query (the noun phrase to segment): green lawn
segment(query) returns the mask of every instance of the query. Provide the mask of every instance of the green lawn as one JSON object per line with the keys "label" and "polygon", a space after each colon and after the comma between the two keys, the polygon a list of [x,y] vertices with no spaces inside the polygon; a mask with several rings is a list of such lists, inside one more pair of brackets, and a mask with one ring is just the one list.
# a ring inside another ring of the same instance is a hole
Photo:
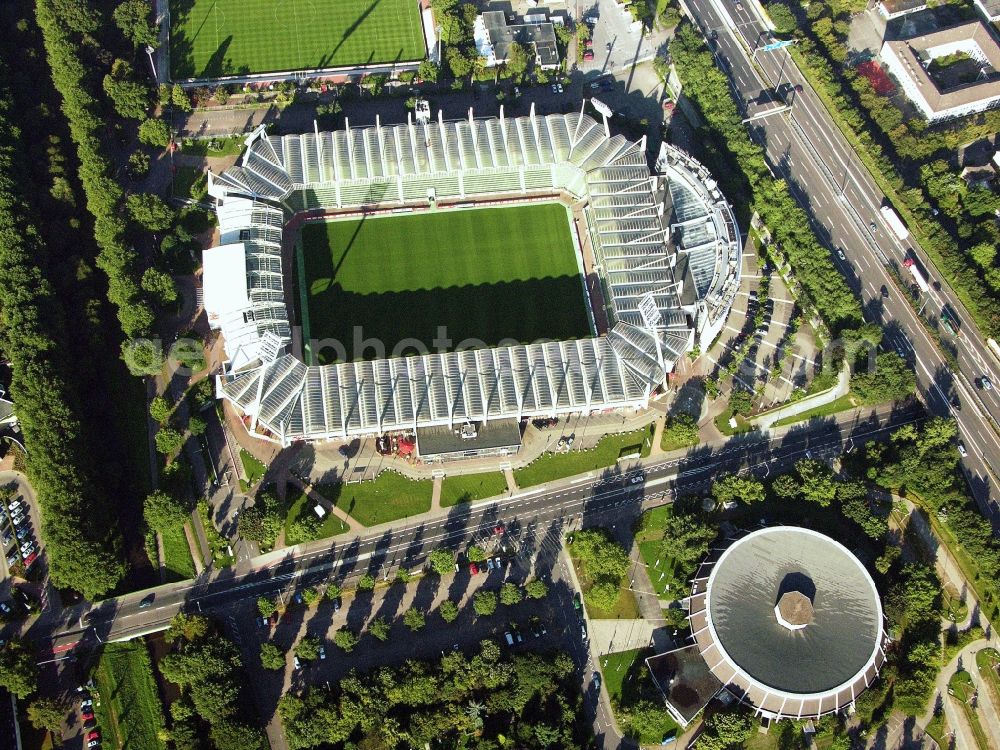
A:
{"label": "green lawn", "polygon": [[190,579],[195,577],[196,572],[183,526],[179,526],[161,533],[167,582]]}
{"label": "green lawn", "polygon": [[165,749],[167,744],[160,738],[165,726],[163,710],[155,684],[151,661],[144,641],[140,639],[124,643],[112,643],[104,646],[94,675],[101,702],[100,710],[104,747],[151,750]]}
{"label": "green lawn", "polygon": [[1000,652],[993,648],[985,648],[976,652],[976,662],[978,671],[981,678],[986,685],[994,706],[1000,705],[1000,675],[998,675],[997,668],[1000,663]]}
{"label": "green lawn", "polygon": [[643,524],[644,528],[634,536],[638,544],[641,557],[648,567],[647,572],[654,591],[661,597],[671,595],[666,587],[674,582],[675,575],[674,568],[674,561],[669,559],[661,559],[659,553],[667,519],[672,513],[672,506],[664,505],[646,512],[643,517]]}
{"label": "green lawn", "polygon": [[[295,543],[299,541],[291,538],[289,532],[291,522],[298,518],[303,512],[314,513],[314,503],[308,503],[308,498],[304,493],[300,493],[289,505],[285,524],[286,544]],[[328,514],[323,520],[316,538],[325,538],[335,536],[347,532],[350,527],[334,514]]]}
{"label": "green lawn", "polygon": [[446,477],[442,482],[440,502],[442,507],[450,507],[460,503],[474,502],[486,498],[500,495],[507,491],[507,484],[503,473],[499,472],[494,473],[451,476]]}
{"label": "green lawn", "polygon": [[777,427],[789,425],[815,418],[831,416],[841,412],[858,406],[858,403],[852,395],[848,393],[827,404],[815,407],[799,414],[781,419],[775,422],[772,426]]}
{"label": "green lawn", "polygon": [[173,176],[172,185],[172,193],[174,197],[185,199],[192,199],[200,201],[207,197],[207,176],[203,171],[197,168],[188,166],[179,166]]}
{"label": "green lawn", "polygon": [[[659,745],[665,738],[677,735],[678,726],[663,706],[662,696],[649,674],[644,659],[653,654],[653,649],[636,649],[600,656],[599,664],[607,690],[620,727],[626,735],[637,740],[643,745]],[[636,720],[631,719],[631,709],[639,703],[653,706],[647,711],[643,711]]]}
{"label": "green lawn", "polygon": [[209,78],[229,75],[338,67],[360,64],[422,60],[427,53],[418,4],[410,0],[340,0],[326,4],[305,0],[287,0],[277,3],[266,0],[170,0],[170,54],[171,74],[174,79]]}
{"label": "green lawn", "polygon": [[216,565],[224,567],[233,564],[233,558],[229,551],[229,544],[217,530],[211,520],[209,508],[206,502],[203,500],[198,502],[197,507],[198,517],[204,530],[205,536],[212,554],[212,559]]}
{"label": "green lawn", "polygon": [[395,472],[385,470],[376,480],[359,483],[324,485],[318,488],[321,494],[333,502],[337,507],[350,515],[363,525],[368,527],[427,512],[431,508],[432,480],[410,480]]}
{"label": "green lawn", "polygon": [[246,482],[250,488],[263,478],[266,471],[266,466],[254,456],[250,454],[245,450],[240,448],[240,458],[247,478]]}
{"label": "green lawn", "polygon": [[633,649],[620,652],[607,654],[600,657],[600,663],[604,684],[612,701],[620,701],[622,696],[622,689],[625,678],[635,663],[644,653],[645,649]]}
{"label": "green lawn", "polygon": [[190,156],[210,156],[214,157],[239,155],[243,151],[246,136],[241,134],[223,138],[212,138],[184,139],[181,144],[181,153]]}
{"label": "green lawn", "polygon": [[616,463],[621,456],[639,453],[645,458],[651,451],[652,427],[621,434],[605,436],[592,450],[572,450],[567,453],[545,453],[526,467],[514,471],[515,480],[518,486],[523,488],[608,467]]}
{"label": "green lawn", "polygon": [[[346,349],[340,355],[330,346],[317,353],[321,362],[333,361],[346,354],[348,360],[381,358],[390,355],[400,342],[411,341],[404,351],[454,349],[461,343],[492,347],[506,340],[529,342],[542,338],[569,339],[591,335],[590,326],[566,207],[554,202],[513,207],[438,211],[306,224],[301,233],[303,277],[299,297],[310,324],[304,340],[335,339]],[[443,327],[449,343],[438,345],[439,327]],[[358,347],[362,339],[379,341],[380,346]]]}
{"label": "green lawn", "polygon": [[958,670],[952,677],[948,684],[949,691],[955,698],[970,727],[979,750],[988,750],[990,745],[976,711],[971,704],[975,691],[975,686],[969,673],[964,670]]}

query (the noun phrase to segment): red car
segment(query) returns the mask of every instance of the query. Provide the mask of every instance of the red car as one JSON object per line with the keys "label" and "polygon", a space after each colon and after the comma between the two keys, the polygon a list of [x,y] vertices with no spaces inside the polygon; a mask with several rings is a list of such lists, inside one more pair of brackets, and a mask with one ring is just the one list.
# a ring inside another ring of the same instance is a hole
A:
{"label": "red car", "polygon": [[92,711],[86,710],[81,710],[81,716],[84,722],[89,721],[94,719],[94,715]]}
{"label": "red car", "polygon": [[470,563],[469,568],[470,573],[474,575],[478,574],[479,570],[477,565],[475,564],[477,563]]}
{"label": "red car", "polygon": [[502,535],[504,531],[503,523],[499,523],[495,526],[494,531],[495,535]]}
{"label": "red car", "polygon": [[95,730],[88,733],[87,737],[88,741],[100,740],[101,736],[99,731]]}
{"label": "red car", "polygon": [[30,567],[37,558],[37,552],[33,552],[25,558],[24,563],[25,567]]}
{"label": "red car", "polygon": [[592,49],[593,45],[593,40],[591,39],[586,39],[584,43],[585,49]]}
{"label": "red car", "polygon": [[590,61],[594,59],[594,54],[592,50],[586,50],[584,53],[583,59],[586,61]]}

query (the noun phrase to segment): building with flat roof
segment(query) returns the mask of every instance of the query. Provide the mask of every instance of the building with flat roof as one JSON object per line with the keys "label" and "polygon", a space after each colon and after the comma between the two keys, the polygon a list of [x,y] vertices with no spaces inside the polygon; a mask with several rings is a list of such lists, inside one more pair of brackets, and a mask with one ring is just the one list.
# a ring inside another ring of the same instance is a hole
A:
{"label": "building with flat roof", "polygon": [[879,592],[864,565],[849,551],[833,539],[809,529],[783,526],[760,529],[712,552],[699,568],[689,601],[689,620],[694,641],[709,670],[727,690],[766,718],[808,718],[841,711],[851,705],[876,678],[885,658],[886,635]]}
{"label": "building with flat roof", "polygon": [[511,44],[516,43],[526,48],[529,52],[533,50],[536,64],[543,69],[551,69],[558,68],[560,61],[557,44],[557,39],[552,22],[540,19],[537,15],[526,19],[524,23],[508,24],[505,13],[501,11],[488,11],[477,17],[474,26],[474,38],[478,53],[487,59],[487,64],[492,67],[504,63],[507,59]]}
{"label": "building with flat roof", "polygon": [[977,20],[909,38],[885,40],[879,55],[886,67],[899,82],[905,94],[930,122],[940,121],[987,110],[1000,104],[1000,45],[988,26]]}
{"label": "building with flat roof", "polygon": [[927,4],[926,0],[880,0],[877,6],[879,12],[885,19],[890,20],[921,11],[927,8]]}
{"label": "building with flat roof", "polygon": [[1000,0],[973,0],[978,11],[987,21],[992,22],[1000,21]]}

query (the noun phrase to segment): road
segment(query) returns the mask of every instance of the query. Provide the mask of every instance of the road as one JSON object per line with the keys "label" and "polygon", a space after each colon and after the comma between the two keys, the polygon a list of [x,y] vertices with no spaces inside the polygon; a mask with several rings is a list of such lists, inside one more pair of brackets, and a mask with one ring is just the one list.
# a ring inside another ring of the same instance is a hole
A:
{"label": "road", "polygon": [[[933,413],[954,415],[968,453],[962,464],[980,509],[1000,520],[996,498],[999,479],[991,467],[1000,467],[1000,442],[995,428],[1000,410],[999,392],[979,390],[973,383],[984,373],[995,382],[997,369],[985,342],[974,329],[971,318],[965,314],[961,337],[955,340],[960,371],[954,373],[897,285],[886,266],[900,266],[913,241],[900,241],[883,222],[879,210],[885,198],[785,49],[756,53],[756,68],[751,53],[765,37],[765,27],[748,1],[744,5],[730,0],[687,0],[688,7],[705,34],[716,31],[715,54],[721,69],[726,72],[744,110],[765,96],[790,83],[790,111],[755,120],[748,125],[752,137],[764,146],[774,172],[788,181],[793,193],[811,215],[818,234],[832,248],[842,249],[846,260],[833,259],[861,298],[866,317],[885,326],[887,344],[905,354],[916,371],[919,389]],[[962,310],[943,281],[941,291],[930,291],[928,304],[939,306],[949,301],[955,310]],[[883,285],[890,291],[886,298],[881,292]]]}

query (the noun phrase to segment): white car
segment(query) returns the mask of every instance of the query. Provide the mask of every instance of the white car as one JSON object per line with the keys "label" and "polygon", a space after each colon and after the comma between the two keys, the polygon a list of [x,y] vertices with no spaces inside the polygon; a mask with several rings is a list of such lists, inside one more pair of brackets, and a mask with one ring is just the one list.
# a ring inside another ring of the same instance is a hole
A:
{"label": "white car", "polygon": [[557,83],[556,85],[557,93],[563,93],[563,87],[561,83]]}
{"label": "white car", "polygon": [[293,657],[293,661],[294,669],[300,669],[302,665],[300,660],[298,656],[297,655]]}
{"label": "white car", "polygon": [[989,391],[993,389],[992,383],[988,376],[982,376],[981,381],[981,385],[983,389]]}
{"label": "white car", "polygon": [[966,448],[962,442],[957,442],[957,449],[961,457],[963,458],[967,457],[968,453]]}
{"label": "white car", "polygon": [[325,660],[326,658],[326,654],[325,647],[324,645],[320,645],[318,652],[319,659],[321,660]]}

